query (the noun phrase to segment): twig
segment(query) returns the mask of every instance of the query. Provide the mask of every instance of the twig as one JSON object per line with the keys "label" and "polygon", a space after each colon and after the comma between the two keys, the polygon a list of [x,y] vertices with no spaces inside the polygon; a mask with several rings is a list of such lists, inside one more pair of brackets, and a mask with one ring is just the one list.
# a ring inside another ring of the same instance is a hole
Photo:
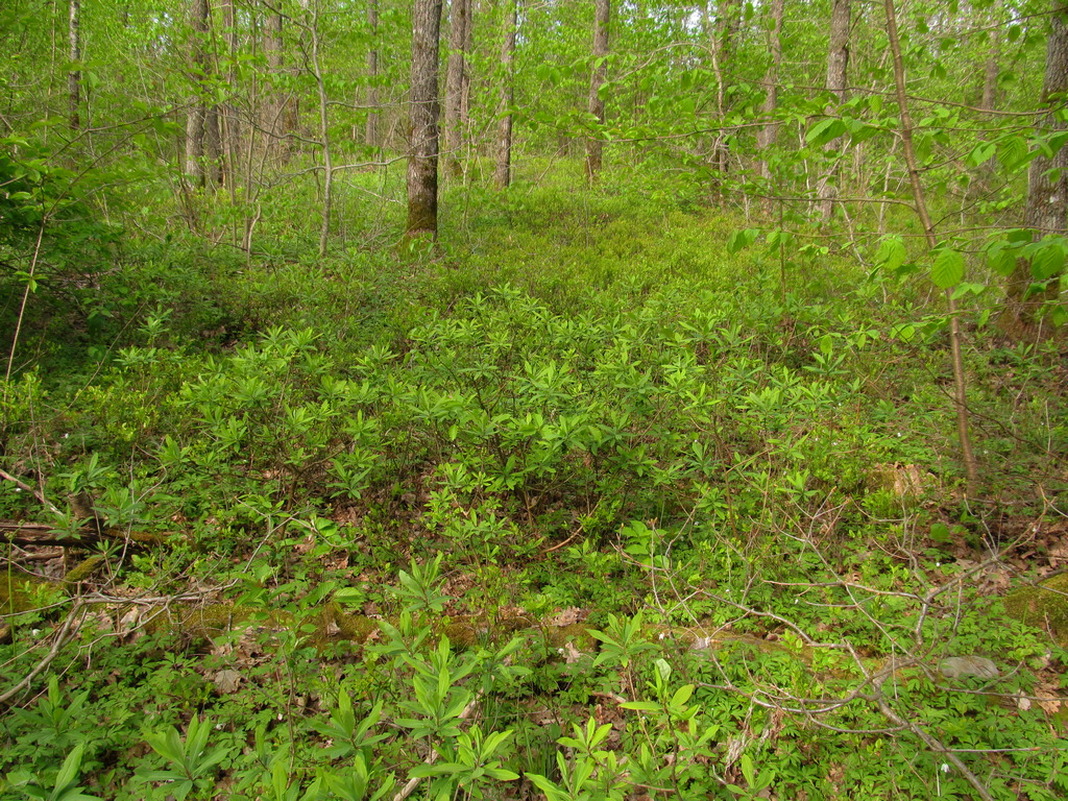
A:
{"label": "twig", "polygon": [[23,491],[31,493],[38,501],[52,512],[57,515],[61,514],[60,510],[48,501],[42,493],[34,489],[15,476],[0,469],[0,478],[12,482]]}
{"label": "twig", "polygon": [[[394,796],[392,801],[403,801],[408,798],[418,785],[421,777],[412,777],[408,781]],[[467,720],[473,713],[483,694],[482,690],[479,691],[464,708],[459,717],[460,720]],[[435,749],[431,748],[430,752],[424,760],[424,764],[433,764],[437,759],[439,755]]]}
{"label": "twig", "polygon": [[62,627],[56,634],[50,650],[23,679],[7,691],[0,695],[0,705],[5,705],[8,701],[26,688],[33,680],[39,674],[55,659],[62,647],[69,639],[69,634],[84,604],[80,598],[75,600],[73,605]]}
{"label": "twig", "polygon": [[947,761],[953,764],[965,779],[975,790],[979,798],[985,801],[994,801],[993,797],[979,779],[963,762],[956,753],[917,724],[902,718],[889,706],[882,692],[882,682],[885,676],[876,682],[876,694],[867,697],[876,704],[883,716],[896,725],[911,732],[921,740],[931,751],[943,755]]}

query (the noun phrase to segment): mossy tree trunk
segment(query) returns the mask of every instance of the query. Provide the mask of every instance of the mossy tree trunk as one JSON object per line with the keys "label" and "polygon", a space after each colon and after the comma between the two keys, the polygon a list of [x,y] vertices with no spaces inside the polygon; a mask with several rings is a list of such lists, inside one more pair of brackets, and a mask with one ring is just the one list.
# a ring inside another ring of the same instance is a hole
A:
{"label": "mossy tree trunk", "polygon": [[495,185],[502,189],[509,187],[511,180],[511,169],[513,117],[509,110],[513,104],[514,80],[514,57],[518,16],[518,0],[506,0],[506,4],[503,23],[503,36],[501,54],[502,70],[500,96],[501,117],[498,124],[497,151],[495,170]]}
{"label": "mossy tree trunk", "polygon": [[[1068,229],[1068,148],[1061,146],[1051,153],[1040,151],[1031,162],[1028,175],[1028,188],[1024,224],[1037,240],[1052,234],[1065,234]],[[1041,312],[1047,301],[1056,298],[1063,270],[1036,283],[1030,260],[1020,258],[1008,280],[1005,308],[1001,318],[1002,327],[1015,339],[1036,340],[1049,336],[1050,330],[1042,325]],[[1040,123],[1040,133],[1052,133],[1068,130],[1063,113],[1068,86],[1068,0],[1054,0],[1041,101],[1047,112]]]}
{"label": "mossy tree trunk", "polygon": [[[607,66],[606,59],[609,49],[610,0],[596,0],[593,42],[593,54],[594,62],[591,78],[588,100],[588,111],[598,125],[603,125],[605,118],[605,102],[601,95],[601,88],[607,79]],[[587,178],[592,182],[596,179],[602,167],[603,155],[603,142],[600,134],[587,138],[585,169]]]}
{"label": "mossy tree trunk", "polygon": [[411,137],[407,176],[408,206],[407,234],[412,235],[437,235],[439,136],[439,100],[438,83],[439,41],[442,0],[414,0],[410,101]]}

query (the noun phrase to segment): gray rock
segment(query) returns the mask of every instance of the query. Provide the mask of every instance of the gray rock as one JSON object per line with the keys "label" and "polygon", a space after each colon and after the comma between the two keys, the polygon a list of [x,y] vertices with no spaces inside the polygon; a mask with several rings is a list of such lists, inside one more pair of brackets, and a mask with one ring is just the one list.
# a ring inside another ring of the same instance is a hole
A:
{"label": "gray rock", "polygon": [[966,656],[962,657],[950,657],[941,661],[939,667],[944,677],[948,679],[954,679],[964,676],[974,676],[984,679],[991,679],[996,678],[1000,675],[997,667],[990,659],[976,656]]}

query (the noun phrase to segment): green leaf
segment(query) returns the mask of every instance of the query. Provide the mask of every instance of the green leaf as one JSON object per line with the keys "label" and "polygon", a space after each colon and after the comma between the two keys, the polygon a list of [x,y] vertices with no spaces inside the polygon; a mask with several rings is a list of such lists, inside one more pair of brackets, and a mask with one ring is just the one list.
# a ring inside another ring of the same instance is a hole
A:
{"label": "green leaf", "polygon": [[1035,252],[1031,264],[1031,271],[1034,278],[1039,281],[1045,281],[1063,272],[1065,261],[1065,250],[1063,240],[1052,238],[1042,241],[1042,246]]}
{"label": "green leaf", "polygon": [[737,253],[753,244],[760,232],[759,229],[752,228],[733,232],[727,243],[727,252],[733,255]]}
{"label": "green leaf", "polygon": [[742,754],[740,758],[740,767],[743,775],[751,789],[756,789],[756,775],[753,761],[749,754]]}
{"label": "green leaf", "polygon": [[963,256],[957,251],[950,248],[942,248],[937,251],[931,273],[931,279],[939,288],[946,289],[954,286],[963,279],[965,272],[965,264]]}
{"label": "green leaf", "polygon": [[1016,257],[1005,242],[993,242],[986,252],[986,257],[987,263],[991,270],[1003,276],[1007,276],[1011,274],[1015,268],[1016,261]]}
{"label": "green leaf", "polygon": [[811,127],[806,135],[806,143],[813,146],[818,147],[822,146],[843,135],[846,131],[845,123],[840,118],[825,118]]}
{"label": "green leaf", "polygon": [[334,600],[341,602],[360,602],[363,598],[363,594],[358,588],[352,587],[344,587],[335,591],[334,596]]}
{"label": "green leaf", "polygon": [[890,236],[883,239],[874,257],[876,263],[891,271],[895,271],[904,264],[907,259],[907,252],[901,236]]}
{"label": "green leaf", "polygon": [[660,705],[656,703],[645,701],[635,701],[633,702],[625,702],[618,705],[622,708],[635,711],[648,712],[656,712],[660,710]]}
{"label": "green leaf", "polygon": [[676,691],[671,700],[671,706],[676,707],[680,707],[686,704],[692,695],[695,689],[695,685],[689,684],[681,687]]}
{"label": "green leaf", "polygon": [[84,744],[79,744],[66,758],[57,776],[55,784],[57,789],[65,788],[74,783],[77,779],[81,763],[84,748]]}
{"label": "green leaf", "polygon": [[969,156],[969,161],[973,167],[977,167],[985,163],[996,155],[997,149],[996,143],[988,142],[982,142],[973,149]]}

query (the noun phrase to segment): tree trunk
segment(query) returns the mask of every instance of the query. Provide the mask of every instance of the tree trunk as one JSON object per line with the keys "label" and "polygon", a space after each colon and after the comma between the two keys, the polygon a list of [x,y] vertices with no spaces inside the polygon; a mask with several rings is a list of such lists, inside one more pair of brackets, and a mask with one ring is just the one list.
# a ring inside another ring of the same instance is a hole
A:
{"label": "tree trunk", "polygon": [[[884,0],[888,37],[892,54],[896,93],[901,123],[900,133],[916,211],[921,223],[929,252],[937,247],[937,238],[933,221],[928,211],[913,140],[913,126],[907,97],[904,68],[897,28],[894,0]],[[967,495],[973,499],[978,495],[979,469],[972,445],[969,429],[969,418],[966,399],[966,383],[963,364],[962,338],[955,300],[951,288],[945,291],[950,328],[951,359],[954,378],[954,393],[953,397],[962,459],[967,479]]]}
{"label": "tree trunk", "polygon": [[500,98],[501,117],[499,122],[495,174],[495,182],[498,188],[503,189],[509,187],[511,180],[511,161],[513,117],[510,111],[513,104],[514,76],[514,57],[518,17],[518,0],[505,0],[504,24],[501,54],[502,72]]}
{"label": "tree trunk", "polygon": [[310,66],[317,90],[320,144],[323,157],[323,179],[322,210],[319,243],[319,257],[326,256],[333,202],[333,184],[334,172],[332,143],[330,137],[329,99],[325,84],[325,78],[320,55],[321,38],[319,26],[320,17],[318,0],[313,0],[306,7],[306,11],[308,23],[306,27],[310,35]]}
{"label": "tree trunk", "polygon": [[997,29],[990,32],[991,39],[983,73],[984,78],[981,104],[981,108],[986,111],[993,111],[997,109],[998,99],[998,79],[1000,71],[999,65],[1000,59],[1000,37]]}
{"label": "tree trunk", "polygon": [[379,147],[379,133],[378,129],[379,115],[378,109],[379,103],[378,75],[379,71],[379,58],[378,45],[379,21],[378,0],[369,0],[368,7],[368,22],[372,44],[367,57],[368,86],[367,97],[368,110],[366,119],[365,136],[365,144],[374,150]]}
{"label": "tree trunk", "polygon": [[411,139],[407,174],[408,208],[407,234],[411,235],[426,234],[437,236],[439,134],[438,130],[439,108],[438,77],[440,23],[442,10],[442,0],[414,0],[410,99]]}
{"label": "tree trunk", "polygon": [[471,0],[452,0],[450,12],[450,28],[449,51],[447,62],[446,84],[444,108],[444,131],[446,160],[448,173],[459,178],[463,172],[459,154],[463,146],[462,112],[465,77],[467,70],[467,45],[470,40],[469,30],[471,23]]}
{"label": "tree trunk", "polygon": [[[770,11],[771,25],[768,47],[771,57],[765,76],[765,98],[762,108],[762,112],[767,121],[757,132],[757,146],[760,151],[766,151],[776,142],[779,124],[770,120],[777,109],[779,72],[782,60],[781,36],[784,10],[784,0],[772,0]],[[771,173],[766,154],[762,154],[758,164],[759,173],[765,184],[770,186]],[[766,209],[770,209],[770,198],[766,198],[764,204]]]}
{"label": "tree trunk", "polygon": [[[828,90],[833,93],[839,106],[846,101],[847,74],[849,58],[850,12],[850,0],[833,0],[831,22],[826,84]],[[840,137],[827,143],[825,147],[826,160],[830,163],[819,180],[817,187],[817,194],[820,200],[819,206],[821,218],[826,221],[832,219],[834,208],[834,199],[837,194],[835,183],[838,171],[839,152],[845,144],[845,139]],[[839,113],[838,108],[828,108],[826,113],[831,116]]]}
{"label": "tree trunk", "polygon": [[81,37],[80,0],[69,0],[68,34],[69,38],[69,57],[72,66],[68,75],[69,117],[69,125],[72,130],[78,130],[81,125],[80,115],[82,74],[80,68],[80,62],[82,57],[81,44]]}
{"label": "tree trunk", "polygon": [[[605,123],[605,103],[600,94],[600,90],[607,78],[607,65],[606,60],[609,48],[610,0],[596,0],[593,45],[594,64],[591,76],[588,104],[588,111],[599,126]],[[585,170],[588,180],[595,181],[602,167],[603,151],[603,142],[599,135],[587,138]]]}
{"label": "tree trunk", "polygon": [[[1068,149],[1063,146],[1049,156],[1040,150],[1029,166],[1027,199],[1024,220],[1025,227],[1031,230],[1036,241],[1047,235],[1068,233]],[[1019,259],[1008,281],[1005,305],[1000,322],[1009,334],[1017,339],[1038,340],[1052,333],[1042,325],[1041,312],[1046,302],[1057,297],[1061,272],[1036,284],[1029,259]],[[1063,119],[1064,98],[1068,90],[1068,0],[1054,0],[1041,103],[1048,111],[1041,123],[1042,133],[1068,130],[1068,126]]]}
{"label": "tree trunk", "polygon": [[727,114],[726,92],[727,86],[726,69],[733,62],[734,55],[735,37],[740,20],[741,8],[739,0],[715,0],[715,24],[708,23],[708,5],[704,7],[705,24],[710,37],[712,64],[713,72],[716,78],[716,108],[718,129],[712,144],[711,169],[720,176],[715,182],[714,190],[716,194],[723,194],[723,179],[729,171],[729,147],[727,139],[727,132],[722,126]]}
{"label": "tree trunk", "polygon": [[208,124],[208,115],[204,97],[206,92],[205,85],[209,71],[209,59],[206,46],[206,39],[209,27],[209,11],[208,0],[190,0],[190,21],[192,32],[190,48],[190,67],[191,79],[199,91],[191,100],[186,121],[185,164],[185,174],[197,184],[203,184],[205,179],[206,131]]}
{"label": "tree trunk", "polygon": [[268,6],[263,47],[266,58],[268,72],[271,77],[271,84],[264,101],[260,125],[265,142],[264,151],[269,156],[277,152],[284,130],[282,123],[285,109],[285,94],[282,89],[283,61],[283,18],[281,13]]}

